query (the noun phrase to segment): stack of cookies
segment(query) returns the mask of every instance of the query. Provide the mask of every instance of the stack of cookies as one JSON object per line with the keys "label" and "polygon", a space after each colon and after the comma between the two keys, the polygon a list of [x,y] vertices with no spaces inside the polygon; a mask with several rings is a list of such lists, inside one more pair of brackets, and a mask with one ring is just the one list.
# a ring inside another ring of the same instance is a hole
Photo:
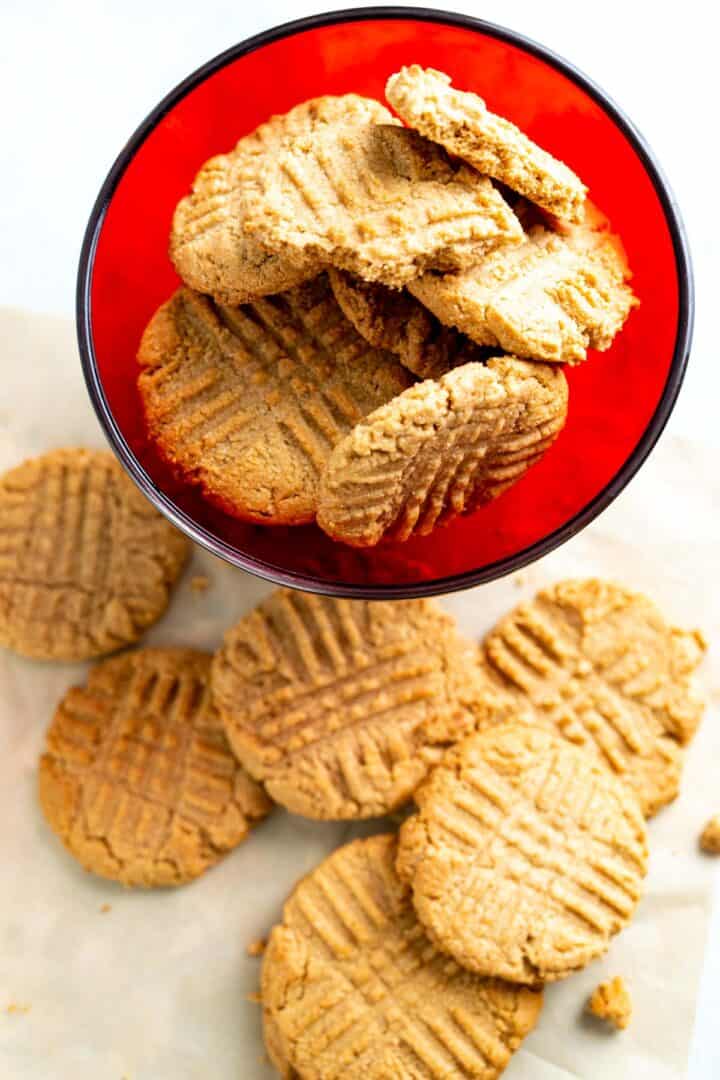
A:
{"label": "stack of cookies", "polygon": [[569,392],[561,365],[580,363],[591,349],[607,349],[635,303],[621,249],[610,233],[587,223],[584,185],[573,172],[488,108],[477,95],[455,90],[446,75],[413,65],[390,77],[385,94],[404,124],[379,102],[352,94],[311,100],[267,121],[229,152],[206,162],[174,215],[169,253],[185,284],[154,315],[139,346],[139,386],[149,432],[165,460],[229,514],[266,525],[316,522],[333,538],[361,548],[422,533],[501,494],[543,455],[565,425]]}
{"label": "stack of cookies", "polygon": [[[94,664],[85,683],[66,692],[51,722],[39,767],[39,795],[45,818],[68,850],[86,869],[129,886],[181,885],[199,876],[243,841],[276,803],[307,818],[351,821],[384,816],[415,802],[398,830],[343,846],[297,884],[271,934],[263,961],[262,1002],[266,1048],[281,1076],[322,1080],[412,1080],[457,1076],[498,1078],[541,1012],[543,983],[567,977],[601,955],[634,914],[647,868],[646,819],[678,794],[684,751],[700,721],[702,706],[691,684],[705,647],[701,634],[671,626],[648,599],[613,583],[585,580],[559,582],[502,619],[478,648],[434,601],[362,602],[277,590],[230,629],[215,656],[184,648],[132,648]],[[108,653],[130,643],[161,614],[186,555],[186,543],[142,500],[109,455],[78,450],[53,452],[0,477],[0,508],[3,512],[0,636],[2,643],[32,657],[79,658]],[[591,1008],[620,1027],[628,1023],[632,1003],[621,979],[598,987]]]}

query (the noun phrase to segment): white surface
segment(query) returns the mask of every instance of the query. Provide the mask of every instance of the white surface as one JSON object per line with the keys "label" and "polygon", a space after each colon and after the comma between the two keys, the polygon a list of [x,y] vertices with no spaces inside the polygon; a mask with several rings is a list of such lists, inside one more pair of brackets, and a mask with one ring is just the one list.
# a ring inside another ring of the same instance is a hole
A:
{"label": "white surface", "polygon": [[[195,884],[173,891],[132,893],[83,873],[43,824],[36,797],[36,765],[49,715],[66,687],[82,678],[86,665],[36,664],[0,651],[0,727],[6,740],[0,763],[0,847],[6,879],[0,888],[0,1062],[12,1080],[270,1080],[273,1071],[262,1061],[258,1008],[244,999],[257,985],[259,964],[244,953],[248,943],[267,933],[293,883],[341,840],[362,830],[339,824],[322,825],[276,811],[239,850]],[[540,1024],[506,1071],[507,1080],[677,1080],[684,1076],[711,903],[712,863],[697,852],[697,831],[717,793],[716,761],[720,758],[720,728],[710,715],[693,745],[680,799],[650,824],[651,866],[643,900],[630,927],[614,940],[606,958],[548,990]],[[699,443],[677,437],[668,439],[636,484],[600,521],[565,547],[517,576],[445,599],[466,632],[478,638],[508,609],[546,583],[566,575],[613,575],[649,592],[681,625],[702,625],[711,638],[720,639],[720,613],[714,592],[702,587],[720,544],[720,518],[713,533],[696,529],[706,516],[706,497],[720,498],[720,477],[701,478],[705,451]],[[31,454],[69,439],[100,446],[102,437],[83,388],[69,320],[0,310],[0,334],[9,364],[3,380],[14,410],[0,426],[0,470]],[[216,648],[223,630],[270,588],[198,551],[164,618],[147,637],[154,642]],[[622,1036],[614,1036],[582,1015],[584,1003],[599,979],[620,973],[628,979],[634,1000],[633,1024]],[[720,683],[720,654],[704,664],[700,682],[707,693]],[[663,497],[666,483],[678,492],[677,513],[667,522]],[[193,594],[188,581],[197,571],[208,574],[212,587],[202,595]],[[31,1011],[6,1014],[9,1003]],[[644,541],[647,530],[656,537],[650,551]]]}
{"label": "white surface", "polygon": [[[3,103],[3,141],[0,153],[0,302],[71,315],[73,306],[76,264],[85,221],[103,177],[125,140],[160,97],[191,70],[227,46],[273,24],[328,6],[266,0],[261,4],[223,0],[160,0],[109,5],[90,0],[66,0],[62,5],[40,0],[5,0],[0,7],[0,99]],[[510,26],[551,46],[599,82],[629,114],[654,148],[677,194],[688,228],[695,264],[698,308],[695,344],[688,379],[661,448],[663,454],[671,436],[701,437],[708,448],[697,467],[709,476],[718,471],[718,351],[715,337],[720,229],[714,186],[720,171],[715,109],[717,102],[717,37],[713,5],[697,0],[680,5],[638,4],[608,0],[593,7],[566,0],[541,5],[531,0],[486,0],[482,3],[437,4]],[[627,537],[646,547],[650,564],[664,556],[670,578],[685,566],[695,605],[718,614],[718,596],[714,577],[698,581],[686,548],[671,543],[676,518],[684,516],[682,478],[675,474],[658,496],[665,504],[649,531],[641,517]],[[716,917],[705,969],[704,985],[689,1079],[716,1080],[720,1074],[720,1047],[715,1022],[720,1003],[720,914]],[[697,520],[697,542],[707,541],[720,511],[708,498]],[[619,505],[639,508],[645,473],[632,484]],[[12,404],[4,395],[0,401],[0,424],[4,423]],[[607,532],[616,512],[611,510],[594,529]],[[662,468],[660,451],[647,469]],[[562,552],[557,567],[556,573],[566,573]],[[686,618],[696,609],[688,603]],[[165,1080],[158,1072],[145,1076]]]}

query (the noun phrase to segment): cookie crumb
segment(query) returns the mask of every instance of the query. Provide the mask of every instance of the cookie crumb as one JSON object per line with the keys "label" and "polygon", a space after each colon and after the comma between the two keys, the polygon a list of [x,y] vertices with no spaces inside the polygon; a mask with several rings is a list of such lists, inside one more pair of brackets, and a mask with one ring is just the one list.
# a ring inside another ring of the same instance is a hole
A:
{"label": "cookie crumb", "polygon": [[111,911],[111,904],[105,903],[100,906],[99,911],[102,915]]}
{"label": "cookie crumb", "polygon": [[255,991],[247,994],[246,996],[246,1000],[254,1004],[262,1004],[262,998],[260,992]]}
{"label": "cookie crumb", "polygon": [[601,983],[594,991],[588,1002],[588,1011],[612,1025],[619,1030],[627,1028],[630,1022],[632,1011],[632,1001],[628,990],[622,977],[617,976],[611,980]]}
{"label": "cookie crumb", "polygon": [[211,586],[210,578],[205,575],[197,575],[192,577],[189,584],[191,589],[194,593],[201,593],[207,590]]}
{"label": "cookie crumb", "polygon": [[10,1003],[5,1010],[8,1015],[24,1015],[30,1012],[31,1006],[28,1004]]}
{"label": "cookie crumb", "polygon": [[526,579],[525,575],[518,573],[513,577],[513,583],[516,588],[520,588],[524,586]]}
{"label": "cookie crumb", "polygon": [[712,817],[706,824],[701,834],[699,842],[703,852],[710,854],[720,854],[720,814]]}
{"label": "cookie crumb", "polygon": [[264,938],[260,938],[248,944],[247,949],[248,956],[253,957],[259,957],[263,955],[267,946],[267,940]]}

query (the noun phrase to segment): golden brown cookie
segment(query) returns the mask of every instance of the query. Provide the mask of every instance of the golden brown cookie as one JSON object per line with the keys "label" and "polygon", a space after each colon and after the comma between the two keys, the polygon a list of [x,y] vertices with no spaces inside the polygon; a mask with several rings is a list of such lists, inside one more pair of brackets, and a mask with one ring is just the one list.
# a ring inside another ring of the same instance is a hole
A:
{"label": "golden brown cookie", "polygon": [[599,1018],[606,1021],[618,1030],[626,1029],[629,1025],[632,1014],[632,1000],[623,978],[618,976],[610,980],[599,984],[591,996],[588,1003],[588,1011]]}
{"label": "golden brown cookie", "polygon": [[209,691],[210,656],[188,649],[141,649],[102,662],[92,669],[85,686],[72,688],[60,704],[48,732],[39,770],[39,798],[47,821],[73,856],[89,871],[125,884],[147,886],[178,885],[197,877],[243,840],[253,825],[269,812],[271,804],[261,787],[248,777],[231,753]]}
{"label": "golden brown cookie", "polygon": [[194,181],[191,195],[181,200],[174,215],[170,244],[171,257],[183,281],[197,291],[210,294],[217,302],[232,305],[248,302],[258,297],[286,290],[317,275],[323,267],[320,260],[299,251],[288,259],[268,250],[245,230],[247,193],[258,183],[273,157],[300,135],[342,117],[347,122],[387,122],[391,115],[379,102],[352,94],[339,97],[326,96],[304,102],[283,115],[275,116],[241,139],[232,152],[214,157],[204,164]]}
{"label": "golden brown cookie", "polygon": [[373,546],[383,539],[404,541],[414,534],[424,535],[457,515],[469,513],[506,490],[547,450],[564,426],[567,410],[567,384],[561,370],[508,357],[497,357],[485,364],[468,363],[451,371],[437,381],[426,379],[369,415],[334,449],[320,482],[317,522],[331,537],[356,547]]}
{"label": "golden brown cookie", "polygon": [[456,327],[480,345],[494,345],[521,356],[574,364],[586,359],[587,349],[607,350],[637,302],[625,280],[628,275],[627,266],[611,235],[579,226],[561,235],[538,225],[531,228],[523,243],[489,254],[468,270],[452,274],[428,273],[409,285],[412,293],[446,325]]}
{"label": "golden brown cookie", "polygon": [[447,746],[490,712],[487,686],[481,677],[477,648],[458,633],[453,619],[432,601],[416,600],[388,603],[336,599],[279,589],[229,631],[213,663],[212,688],[232,748],[250,774],[264,782],[272,798],[294,812],[316,819],[351,819],[378,816],[404,803]]}
{"label": "golden brown cookie", "polygon": [[400,877],[412,887],[415,911],[433,941],[467,970],[529,984],[564,978],[606,951],[611,937],[628,923],[639,899],[647,862],[646,826],[634,793],[584,752],[553,734],[530,725],[510,722],[471,736],[453,748],[414,795],[419,810],[401,827],[397,867]]}
{"label": "golden brown cookie", "polygon": [[495,178],[556,216],[571,221],[582,221],[586,187],[568,167],[535,144],[511,122],[488,111],[484,101],[474,93],[458,91],[452,87],[450,77],[441,72],[415,64],[404,68],[389,78],[386,88],[387,99],[403,120],[426,137],[435,141],[482,173]]}
{"label": "golden brown cookie", "polygon": [[342,271],[330,269],[329,276],[335,297],[346,316],[365,339],[375,347],[388,350],[396,355],[404,366],[421,378],[440,377],[453,367],[483,358],[478,346],[456,330],[442,325],[436,317],[406,290],[394,290],[376,282],[368,282]]}
{"label": "golden brown cookie", "polygon": [[292,146],[273,156],[258,183],[247,195],[247,234],[285,259],[313,258],[349,271],[365,279],[399,287],[429,268],[449,270],[466,267],[500,244],[522,240],[522,229],[514,214],[490,181],[466,166],[451,161],[441,148],[397,124],[339,120],[319,126],[295,139]]}
{"label": "golden brown cookie", "polygon": [[520,605],[485,638],[484,650],[489,672],[501,690],[515,699],[524,711],[530,710],[536,722],[584,748],[633,787],[646,815],[651,815],[677,796],[683,761],[682,746],[692,738],[702,714],[703,704],[691,688],[691,674],[701,659],[706,645],[698,631],[684,631],[667,623],[658,610],[646,597],[610,582],[593,579],[564,581],[540,592],[532,602]]}
{"label": "golden brown cookie", "polygon": [[389,354],[372,348],[353,328],[336,303],[325,274],[286,293],[236,308],[217,307],[210,299],[183,288],[158,310],[145,332],[138,355],[141,372],[138,383],[149,431],[165,458],[194,482],[202,486],[206,496],[237,517],[268,524],[295,524],[311,521],[315,515],[319,477],[334,446],[367,414],[408,387],[412,380],[406,370]]}
{"label": "golden brown cookie", "polygon": [[432,947],[415,916],[408,891],[395,874],[396,837],[385,835],[356,841],[337,850],[297,885],[284,907],[282,923],[273,929],[262,968],[262,995],[268,1041],[274,1049],[280,1037],[281,1052],[304,1080],[437,1080],[458,1076],[486,1080],[498,1078],[527,1033],[535,1026],[542,1004],[542,994],[501,981],[484,979],[463,970]]}
{"label": "golden brown cookie", "polygon": [[146,500],[110,453],[77,448],[52,451],[27,461],[0,476],[0,644],[25,656],[42,659],[77,660],[109,653],[135,641],[167,608],[171,589],[181,571],[189,551],[189,542]]}
{"label": "golden brown cookie", "polygon": [[720,815],[715,815],[706,824],[700,836],[700,846],[703,851],[708,854],[720,854]]}

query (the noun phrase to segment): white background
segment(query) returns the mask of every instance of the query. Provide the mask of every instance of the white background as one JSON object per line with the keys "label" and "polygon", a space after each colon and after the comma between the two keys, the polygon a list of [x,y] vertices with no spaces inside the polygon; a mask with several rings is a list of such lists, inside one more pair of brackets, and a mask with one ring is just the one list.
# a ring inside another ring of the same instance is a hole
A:
{"label": "white background", "polygon": [[[107,4],[99,0],[17,0],[0,0],[0,244],[0,303],[69,315],[73,312],[76,265],[85,223],[99,186],[122,145],[153,105],[191,70],[237,41],[282,21],[327,9],[327,5],[261,0],[125,0]],[[698,435],[720,446],[718,407],[720,352],[717,344],[720,231],[717,187],[720,171],[717,110],[719,57],[713,3],[697,0],[676,4],[605,1],[593,4],[528,0],[486,0],[474,3],[457,1],[452,8],[514,28],[563,54],[603,86],[643,132],[659,158],[679,200],[688,229],[695,266],[697,293],[696,335],[689,375],[669,429],[676,434]],[[720,1043],[716,1020],[720,1009],[720,886],[716,916],[708,952],[689,1080],[719,1080]],[[668,514],[672,514],[672,490],[667,491]],[[720,454],[706,468],[717,470]]]}

